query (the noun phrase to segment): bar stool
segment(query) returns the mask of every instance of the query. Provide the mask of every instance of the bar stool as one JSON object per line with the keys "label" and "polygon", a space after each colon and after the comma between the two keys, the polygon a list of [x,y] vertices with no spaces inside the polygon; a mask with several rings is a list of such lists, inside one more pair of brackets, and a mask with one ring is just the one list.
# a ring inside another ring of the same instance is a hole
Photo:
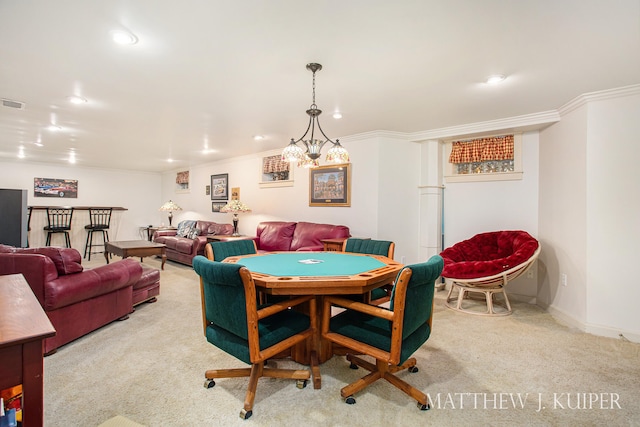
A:
{"label": "bar stool", "polygon": [[[84,257],[90,261],[92,253],[102,253],[103,251],[98,252],[92,251],[94,246],[100,246],[104,248],[105,243],[109,241],[108,230],[110,227],[110,223],[112,211],[112,208],[89,208],[90,224],[85,226],[85,228],[88,232],[85,246]],[[100,244],[93,244],[93,232],[100,232],[102,235],[103,242]]]}
{"label": "bar stool", "polygon": [[31,230],[30,224],[32,211],[33,208],[30,206],[28,207],[27,224],[27,238],[26,247],[29,247],[29,233]]}
{"label": "bar stool", "polygon": [[66,243],[66,247],[70,248],[71,244],[69,234],[71,227],[71,223],[74,209],[66,207],[57,208],[53,207],[46,208],[47,211],[47,217],[48,225],[43,228],[47,233],[45,246],[50,246],[51,238],[52,234],[59,233],[64,233]]}

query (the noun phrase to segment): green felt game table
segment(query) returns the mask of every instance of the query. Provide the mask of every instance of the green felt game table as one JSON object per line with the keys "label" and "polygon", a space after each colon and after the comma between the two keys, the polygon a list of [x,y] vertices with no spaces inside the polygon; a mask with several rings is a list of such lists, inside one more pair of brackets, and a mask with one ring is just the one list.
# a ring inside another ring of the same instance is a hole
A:
{"label": "green felt game table", "polygon": [[383,256],[335,252],[276,252],[256,255],[247,255],[227,258],[225,262],[237,263],[245,266],[250,270],[256,286],[268,294],[279,295],[312,295],[363,294],[393,279],[402,268],[402,264]]}
{"label": "green felt game table", "polygon": [[[324,295],[364,294],[394,279],[404,265],[384,256],[336,252],[275,252],[270,253],[229,257],[224,262],[241,264],[248,268],[256,286],[263,292],[273,295],[315,295],[317,302],[317,307],[321,307]],[[291,355],[293,360],[311,366],[314,388],[321,388],[321,380],[319,365],[338,353],[339,349],[332,347],[331,343],[320,336],[320,325],[322,321],[322,310],[317,310],[317,318],[316,333],[313,338],[313,342],[301,344],[293,349]]]}

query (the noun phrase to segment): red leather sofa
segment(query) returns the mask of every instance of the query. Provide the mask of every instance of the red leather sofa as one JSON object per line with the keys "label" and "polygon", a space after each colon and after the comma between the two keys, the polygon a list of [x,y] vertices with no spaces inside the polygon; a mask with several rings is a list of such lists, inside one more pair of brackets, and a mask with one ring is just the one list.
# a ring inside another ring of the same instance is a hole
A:
{"label": "red leather sofa", "polygon": [[341,225],[324,224],[305,222],[292,222],[270,221],[258,223],[255,240],[257,249],[262,252],[269,251],[322,251],[324,247],[321,239],[346,238],[350,237],[350,231],[348,227]]}
{"label": "red leather sofa", "polygon": [[161,243],[166,245],[166,253],[167,259],[189,265],[192,265],[192,259],[197,255],[204,255],[204,249],[207,243],[207,237],[215,235],[231,235],[233,232],[233,225],[229,224],[221,224],[213,222],[199,220],[195,222],[195,228],[198,234],[192,237],[177,236],[178,230],[159,230],[154,233],[153,237],[153,241],[157,243]]}
{"label": "red leather sofa", "polygon": [[139,262],[132,259],[125,259],[92,269],[84,269],[81,263],[82,257],[76,249],[51,247],[33,248],[16,248],[0,244],[0,275],[15,274],[19,273],[23,274],[56,330],[56,335],[44,341],[44,354],[51,354],[59,347],[101,327],[117,319],[126,318],[133,309],[133,286],[140,281],[143,270]]}

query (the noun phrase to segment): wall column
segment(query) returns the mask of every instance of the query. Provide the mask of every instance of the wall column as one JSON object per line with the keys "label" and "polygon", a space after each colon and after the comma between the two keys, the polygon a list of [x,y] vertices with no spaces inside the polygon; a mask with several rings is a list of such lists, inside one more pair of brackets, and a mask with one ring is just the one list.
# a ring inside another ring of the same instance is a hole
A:
{"label": "wall column", "polygon": [[442,182],[443,178],[442,169],[442,145],[436,140],[421,141],[420,182],[418,188],[419,193],[420,217],[419,226],[420,246],[419,250],[420,258],[425,261],[430,257],[440,253],[442,249],[442,235],[443,229],[442,225],[443,187]]}

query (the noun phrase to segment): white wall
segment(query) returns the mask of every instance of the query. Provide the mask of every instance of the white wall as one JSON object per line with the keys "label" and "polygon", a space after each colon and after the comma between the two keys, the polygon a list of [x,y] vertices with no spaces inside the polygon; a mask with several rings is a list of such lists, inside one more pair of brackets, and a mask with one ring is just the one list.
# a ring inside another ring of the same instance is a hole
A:
{"label": "white wall", "polygon": [[[28,190],[28,205],[33,206],[98,206],[124,207],[126,211],[114,213],[110,235],[111,240],[131,240],[140,238],[140,227],[144,225],[157,224],[160,219],[158,209],[161,204],[160,191],[160,174],[76,167],[75,165],[65,166],[18,161],[14,162],[0,162],[0,188],[19,188]],[[36,178],[74,179],[78,181],[78,198],[50,198],[34,197],[34,180]],[[86,234],[84,226],[89,224],[88,211],[76,211],[74,215],[72,225],[72,246],[83,253]],[[42,229],[46,224],[46,216],[44,211],[34,211],[31,222],[31,230],[29,234],[30,246],[44,246],[46,235]],[[56,236],[51,244],[62,245],[64,241]]]}
{"label": "white wall", "polygon": [[418,260],[418,249],[416,228],[418,212],[410,207],[417,205],[417,191],[419,167],[419,145],[405,140],[375,137],[366,139],[342,141],[351,158],[351,207],[309,207],[309,170],[295,167],[293,187],[260,188],[258,184],[261,176],[262,157],[280,152],[269,152],[190,167],[190,194],[175,192],[175,175],[178,170],[162,174],[162,199],[175,201],[183,210],[174,215],[174,226],[181,219],[201,219],[224,223],[231,223],[231,214],[211,213],[211,197],[205,194],[205,186],[210,184],[210,175],[229,173],[229,189],[240,186],[240,199],[252,209],[252,213],[240,214],[239,230],[241,234],[254,235],[258,222],[271,220],[302,221],[347,225],[353,236],[395,240],[396,244],[396,260],[404,256],[407,262]]}
{"label": "white wall", "polygon": [[591,102],[588,106],[587,153],[587,193],[586,218],[587,230],[586,277],[588,286],[586,307],[587,319],[587,330],[617,337],[619,333],[636,335],[636,340],[640,339],[640,313],[636,304],[640,299],[640,289],[636,275],[638,244],[640,240],[640,173],[638,168],[640,156],[640,94]]}
{"label": "white wall", "polygon": [[[640,134],[640,95],[637,90],[629,95],[615,96],[587,97],[585,102],[563,114],[561,121],[541,133],[541,174],[540,233],[544,243],[550,250],[543,251],[542,259],[545,269],[538,300],[552,312],[584,330],[601,335],[617,337],[621,334],[634,341],[640,341],[640,316],[636,302],[640,296],[640,290],[635,279],[635,256],[640,235],[640,173],[637,166],[640,155],[640,147],[637,142]],[[560,274],[567,274],[567,286],[560,284]]]}
{"label": "white wall", "polygon": [[[538,222],[539,136],[538,132],[523,133],[522,146],[523,180],[478,182],[445,182],[444,199],[444,222],[445,248],[480,233],[503,230],[523,230],[538,238]],[[509,284],[508,294],[534,301],[537,291],[535,273],[533,278],[520,278]],[[536,272],[535,265],[533,271]]]}
{"label": "white wall", "polygon": [[[540,238],[543,248],[539,259],[541,276],[538,294],[538,303],[544,307],[553,306],[555,313],[572,318],[582,324],[586,321],[586,300],[587,296],[586,275],[586,139],[587,122],[586,106],[583,106],[564,116],[562,120],[541,132],[540,141],[540,207],[539,212]],[[561,286],[560,274],[567,274],[567,286]]]}

